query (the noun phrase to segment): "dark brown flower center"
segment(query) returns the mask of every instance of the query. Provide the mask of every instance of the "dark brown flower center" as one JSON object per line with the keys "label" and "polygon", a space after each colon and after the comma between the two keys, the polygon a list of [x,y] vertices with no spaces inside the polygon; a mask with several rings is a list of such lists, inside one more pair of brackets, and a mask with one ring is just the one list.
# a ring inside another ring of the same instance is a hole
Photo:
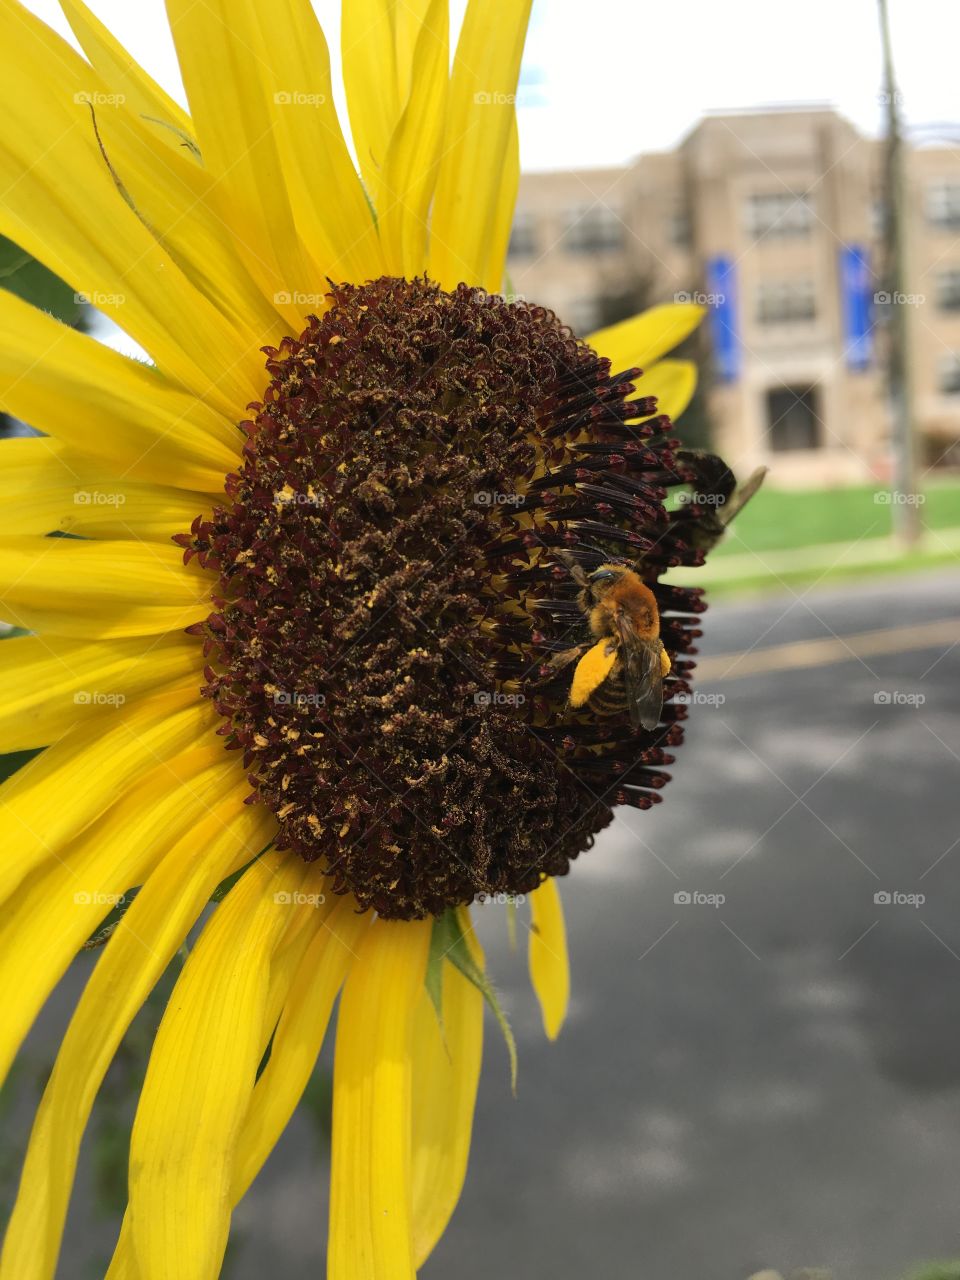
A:
{"label": "dark brown flower center", "polygon": [[[565,552],[587,568],[615,556],[634,565],[656,592],[668,653],[688,651],[698,594],[656,584],[666,565],[695,560],[679,520],[663,509],[667,488],[687,480],[652,401],[628,401],[638,369],[613,377],[606,362],[542,308],[499,300],[463,285],[450,293],[427,281],[383,278],[364,286],[332,286],[329,311],[266,355],[270,383],[246,430],[241,467],[227,478],[225,503],[178,541],[220,575],[214,611],[198,629],[207,650],[206,693],[223,717],[227,745],[242,751],[256,798],[277,814],[280,845],[325,864],[335,888],[387,917],[418,918],[485,894],[524,894],[548,875],[564,874],[621,802],[644,807],[656,799],[684,711],[666,704],[659,729],[634,735],[626,718],[568,708],[569,672],[552,677],[545,665],[552,654],[583,639],[585,626]],[[682,660],[667,683],[667,694],[686,688]]]}

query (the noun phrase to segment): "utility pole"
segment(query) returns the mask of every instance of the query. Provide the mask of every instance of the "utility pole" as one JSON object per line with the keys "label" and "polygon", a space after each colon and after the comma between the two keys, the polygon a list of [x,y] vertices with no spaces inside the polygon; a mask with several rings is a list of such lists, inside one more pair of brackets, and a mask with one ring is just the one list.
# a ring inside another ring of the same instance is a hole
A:
{"label": "utility pole", "polygon": [[878,0],[883,60],[884,99],[886,108],[886,127],[884,181],[884,230],[885,286],[889,294],[890,316],[888,329],[887,370],[892,416],[893,469],[892,498],[893,534],[904,547],[913,547],[919,542],[922,528],[919,516],[920,497],[913,418],[912,383],[912,364],[907,283],[907,254],[908,216],[900,101],[895,77],[887,0]]}

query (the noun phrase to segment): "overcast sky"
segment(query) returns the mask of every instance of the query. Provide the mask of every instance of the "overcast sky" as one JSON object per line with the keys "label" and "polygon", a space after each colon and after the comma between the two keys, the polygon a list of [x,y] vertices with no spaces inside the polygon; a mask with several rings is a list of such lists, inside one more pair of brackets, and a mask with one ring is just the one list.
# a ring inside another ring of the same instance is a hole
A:
{"label": "overcast sky", "polygon": [[[528,169],[617,164],[640,152],[671,147],[706,110],[789,102],[831,101],[866,132],[879,127],[880,57],[875,0],[618,0],[535,0],[520,97],[522,163]],[[960,87],[955,69],[960,40],[960,0],[890,0],[903,110],[910,124],[960,123]],[[93,8],[164,85],[183,98],[161,0],[88,0]],[[337,45],[339,0],[315,0],[333,51]],[[66,33],[56,0],[28,0],[29,7]],[[466,0],[452,0],[453,16],[461,15]]]}

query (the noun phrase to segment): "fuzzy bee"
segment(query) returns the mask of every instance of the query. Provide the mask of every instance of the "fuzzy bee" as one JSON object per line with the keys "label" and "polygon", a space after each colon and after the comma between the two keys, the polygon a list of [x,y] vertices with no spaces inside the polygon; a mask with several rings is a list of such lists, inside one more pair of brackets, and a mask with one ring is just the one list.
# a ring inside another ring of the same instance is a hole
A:
{"label": "fuzzy bee", "polygon": [[569,697],[572,708],[587,706],[602,717],[627,710],[634,729],[652,730],[659,723],[663,698],[663,679],[671,669],[671,662],[660,638],[660,617],[655,595],[632,569],[622,564],[604,563],[588,575],[576,561],[563,557],[579,589],[578,604],[586,617],[595,643],[585,643],[556,655],[546,666],[550,676],[577,660]]}
{"label": "fuzzy bee", "polygon": [[[587,707],[602,717],[628,711],[633,729],[653,730],[659,724],[663,699],[663,679],[671,672],[671,660],[661,640],[659,611],[654,594],[632,567],[621,563],[603,563],[589,573],[565,552],[559,554],[580,590],[576,601],[587,620],[594,643],[587,642],[554,655],[542,670],[548,680],[576,661],[569,698],[571,708]],[[738,488],[733,473],[718,457],[704,452],[684,450],[677,455],[691,473],[692,502],[675,523],[690,544],[706,552],[722,537],[729,523],[759,489],[767,470],[760,467]]]}
{"label": "fuzzy bee", "polygon": [[767,467],[759,467],[739,487],[733,473],[720,457],[702,451],[678,450],[676,459],[692,474],[690,499],[678,523],[686,540],[696,548],[708,552],[721,539],[730,523],[759,489],[767,472]]}

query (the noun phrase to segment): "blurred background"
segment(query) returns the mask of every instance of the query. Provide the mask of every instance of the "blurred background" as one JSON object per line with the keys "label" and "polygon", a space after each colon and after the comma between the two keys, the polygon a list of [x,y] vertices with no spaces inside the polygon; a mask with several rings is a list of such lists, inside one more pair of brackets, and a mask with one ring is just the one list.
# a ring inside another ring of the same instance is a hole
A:
{"label": "blurred background", "polygon": [[[763,1269],[821,1268],[840,1280],[958,1280],[960,1260],[960,824],[956,802],[960,737],[960,111],[954,63],[960,39],[960,7],[935,0],[807,0],[806,4],[537,0],[518,98],[523,166],[506,290],[552,307],[582,334],[660,302],[698,301],[706,322],[681,353],[701,365],[700,389],[677,428],[686,442],[719,450],[739,474],[768,465],[768,484],[738,520],[706,570],[675,575],[711,589],[687,737],[662,806],[619,816],[564,886],[573,974],[572,1013],[558,1045],[545,1044],[525,972],[525,913],[512,951],[501,908],[477,911],[489,961],[520,1043],[520,1096],[511,1098],[506,1053],[491,1023],[467,1189],[449,1231],[423,1273],[427,1280],[630,1278],[740,1280]],[[237,1217],[225,1274],[231,1280],[322,1274],[331,1066],[322,1060],[305,1103]],[[61,1272],[67,1278],[101,1276],[125,1197],[126,1136],[150,1041],[174,973],[142,1013],[108,1077],[88,1140]],[[0,1163],[0,1202],[9,1207],[33,1109],[75,998],[96,956],[81,955],[34,1031],[1,1103],[11,1140]],[[0,245],[0,283],[127,351],[126,338],[12,244]],[[168,89],[179,88],[161,3],[98,0],[91,5]],[[333,47],[338,44],[337,4],[317,2]],[[29,5],[66,33],[54,0]],[[30,429],[5,419],[5,434]]]}

